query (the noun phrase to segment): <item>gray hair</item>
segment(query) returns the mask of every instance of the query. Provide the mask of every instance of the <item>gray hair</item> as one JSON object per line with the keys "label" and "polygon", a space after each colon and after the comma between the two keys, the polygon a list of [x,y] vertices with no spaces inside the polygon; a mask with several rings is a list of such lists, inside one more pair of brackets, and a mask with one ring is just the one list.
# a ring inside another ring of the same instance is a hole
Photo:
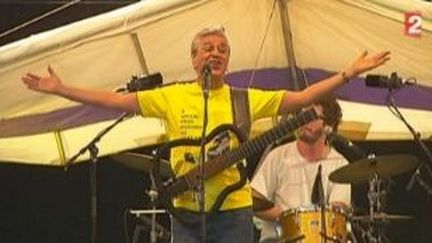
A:
{"label": "gray hair", "polygon": [[230,53],[230,47],[228,43],[228,39],[226,33],[225,35],[225,30],[223,26],[219,27],[207,28],[205,28],[198,32],[194,37],[191,44],[191,57],[194,58],[197,52],[198,44],[201,38],[205,36],[212,35],[217,35],[223,37],[227,40],[228,48],[228,53]]}

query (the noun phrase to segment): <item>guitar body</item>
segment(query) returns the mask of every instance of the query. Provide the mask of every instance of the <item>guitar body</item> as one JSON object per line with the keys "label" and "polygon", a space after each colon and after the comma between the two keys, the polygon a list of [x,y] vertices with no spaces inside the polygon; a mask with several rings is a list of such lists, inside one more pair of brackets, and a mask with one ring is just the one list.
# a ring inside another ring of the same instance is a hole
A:
{"label": "guitar body", "polygon": [[[184,176],[170,178],[164,181],[160,171],[161,165],[161,155],[167,153],[173,148],[183,146],[191,146],[200,147],[202,142],[200,138],[195,139],[189,138],[172,140],[158,148],[154,157],[154,162],[153,173],[158,193],[159,200],[163,203],[167,210],[175,217],[181,220],[187,220],[178,216],[179,210],[174,207],[172,198],[186,191],[198,191],[200,180],[200,169],[198,165]],[[244,165],[241,163],[237,163],[237,167],[239,171],[240,177],[239,181],[226,187],[219,195],[209,212],[210,213],[216,212],[220,207],[224,201],[225,198],[232,192],[243,187],[246,182],[246,171]],[[246,139],[246,138],[237,127],[230,124],[226,124],[216,127],[205,139],[205,144],[209,143],[219,135],[225,132],[229,132],[235,136],[239,143],[243,143]],[[205,178],[206,179],[222,170],[217,169],[216,173],[209,170],[216,170],[207,163],[212,163],[212,161],[219,161],[223,159],[221,155],[204,164]]]}
{"label": "guitar body", "polygon": [[[236,164],[240,174],[240,180],[232,185],[227,186],[218,196],[215,202],[210,209],[209,213],[216,212],[220,207],[228,194],[242,187],[246,182],[246,172],[243,164],[239,162],[257,151],[260,151],[269,144],[293,132],[298,128],[318,118],[315,108],[310,109],[299,113],[295,116],[280,122],[277,126],[250,140],[245,139],[239,129],[232,125],[222,125],[213,130],[205,139],[206,144],[211,141],[219,134],[226,132],[230,132],[234,134],[241,144],[238,147],[230,150],[224,151],[218,156],[214,157],[203,163],[203,177],[205,180]],[[159,194],[159,198],[171,214],[180,220],[188,220],[179,217],[179,210],[173,206],[173,199],[177,196],[188,191],[196,191],[200,183],[200,169],[198,165],[182,176],[170,178],[168,180],[162,181],[160,170],[161,161],[160,156],[175,147],[182,146],[195,146],[199,147],[201,144],[201,139],[177,139],[169,142],[163,145],[158,149],[154,158],[154,166],[152,171],[154,176],[156,186]]]}

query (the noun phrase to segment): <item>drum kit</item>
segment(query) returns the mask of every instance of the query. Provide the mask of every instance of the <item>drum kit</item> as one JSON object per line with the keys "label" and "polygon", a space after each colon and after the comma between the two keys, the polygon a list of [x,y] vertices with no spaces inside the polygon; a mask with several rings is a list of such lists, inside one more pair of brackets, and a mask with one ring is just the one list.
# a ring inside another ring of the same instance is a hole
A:
{"label": "drum kit", "polygon": [[[280,234],[281,242],[359,242],[356,237],[349,228],[352,228],[360,234],[361,242],[373,243],[390,242],[384,233],[384,226],[393,222],[412,219],[414,217],[403,215],[398,215],[388,214],[383,211],[383,201],[387,192],[382,188],[383,180],[409,171],[414,169],[418,166],[419,162],[416,157],[410,155],[396,154],[398,155],[374,156],[353,162],[334,171],[330,174],[329,179],[335,183],[356,184],[368,183],[368,190],[367,194],[369,206],[369,212],[365,215],[355,215],[351,212],[329,206],[323,211],[319,206],[305,207],[301,207],[287,210],[279,217]],[[322,228],[320,228],[325,225],[324,235]],[[325,222],[321,226],[321,222],[325,218]],[[321,217],[324,211],[325,216]]]}
{"label": "drum kit", "polygon": [[[393,222],[412,219],[410,216],[388,214],[383,211],[383,199],[387,191],[382,188],[383,180],[405,173],[417,167],[419,163],[418,159],[412,155],[396,154],[398,155],[373,156],[351,163],[332,172],[329,177],[332,182],[337,183],[359,184],[368,183],[368,190],[367,194],[369,207],[369,212],[365,215],[355,215],[351,212],[329,206],[324,211],[318,205],[307,207],[302,207],[286,210],[279,219],[280,242],[288,243],[293,242],[359,242],[351,231],[350,226],[360,232],[361,242],[374,243],[388,242],[388,240],[383,231],[385,225]],[[111,156],[114,160],[132,169],[144,172],[151,172],[153,157],[147,155],[127,152]],[[148,193],[152,201],[153,209],[149,210],[131,210],[131,214],[141,218],[146,214],[152,215],[150,224],[152,230],[150,242],[159,242],[156,237],[161,237],[162,232],[168,232],[155,222],[155,214],[167,212],[163,210],[157,210],[155,201],[157,192],[151,189]],[[260,197],[253,196],[253,210],[257,212],[266,210],[273,207],[273,203]],[[161,161],[161,173],[168,177],[174,175],[168,161]],[[326,235],[322,235],[321,221],[325,218],[325,231]],[[325,217],[321,217],[323,211]]]}

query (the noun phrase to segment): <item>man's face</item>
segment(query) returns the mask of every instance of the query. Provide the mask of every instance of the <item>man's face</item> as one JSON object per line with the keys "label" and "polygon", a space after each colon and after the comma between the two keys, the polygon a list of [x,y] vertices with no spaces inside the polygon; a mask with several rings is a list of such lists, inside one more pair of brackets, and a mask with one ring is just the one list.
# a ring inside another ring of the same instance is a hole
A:
{"label": "man's face", "polygon": [[[306,124],[299,129],[299,138],[304,141],[310,143],[316,142],[319,139],[323,136],[324,130],[324,122],[322,118],[320,118]],[[322,107],[320,106],[316,106],[317,111],[320,116],[322,116]]]}
{"label": "man's face", "polygon": [[212,71],[213,78],[222,78],[226,71],[229,59],[229,47],[226,40],[223,36],[217,35],[205,35],[199,39],[195,56],[193,57],[192,62],[194,68],[200,77],[203,67],[206,63],[210,63]]}

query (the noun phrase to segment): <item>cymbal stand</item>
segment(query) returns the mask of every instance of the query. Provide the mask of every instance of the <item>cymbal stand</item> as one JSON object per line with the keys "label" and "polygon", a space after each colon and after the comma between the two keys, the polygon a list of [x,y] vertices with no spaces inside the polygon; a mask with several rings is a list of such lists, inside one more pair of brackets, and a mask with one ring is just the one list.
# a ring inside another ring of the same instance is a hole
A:
{"label": "cymbal stand", "polygon": [[375,222],[375,215],[381,212],[383,203],[382,201],[386,194],[386,190],[381,188],[382,181],[377,173],[373,173],[375,174],[369,179],[369,188],[367,193],[369,205],[369,215],[370,217],[369,224],[366,231],[363,231],[363,238],[366,238],[368,243],[381,243],[383,239],[387,239],[383,231],[383,227],[379,222]]}
{"label": "cymbal stand", "polygon": [[[154,179],[154,174],[150,173],[151,184],[150,188],[146,193],[150,198],[151,210],[131,210],[130,213],[135,214],[137,218],[144,222],[145,224],[150,225],[150,243],[157,243],[159,239],[163,240],[167,240],[167,238],[170,238],[170,233],[165,230],[163,226],[159,225],[156,221],[156,214],[163,213],[167,212],[164,210],[156,210],[156,203],[158,196],[157,188]],[[136,235],[135,233],[133,243],[137,243],[139,238],[137,233]],[[151,214],[151,219],[149,220],[144,214]]]}
{"label": "cymbal stand", "polygon": [[[156,210],[156,202],[158,195],[157,189],[154,181],[154,177],[152,173],[150,173],[151,182],[151,186],[149,191],[146,193],[149,195],[151,204],[152,206],[152,210]],[[156,220],[156,214],[157,213],[153,212],[151,218],[151,224],[150,239],[150,243],[155,243],[157,242],[157,238],[155,226]]]}

